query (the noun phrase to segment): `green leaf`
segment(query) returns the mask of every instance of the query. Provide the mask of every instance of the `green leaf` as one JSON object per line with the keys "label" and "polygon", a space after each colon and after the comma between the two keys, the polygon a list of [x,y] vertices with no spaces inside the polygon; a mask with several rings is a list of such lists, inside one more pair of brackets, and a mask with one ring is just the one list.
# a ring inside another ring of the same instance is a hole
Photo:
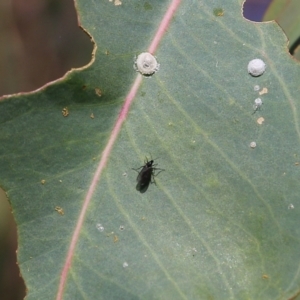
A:
{"label": "green leaf", "polygon": [[[300,205],[299,200],[299,112],[298,89],[299,67],[288,54],[286,38],[277,24],[248,22],[241,15],[242,1],[183,1],[177,10],[155,53],[160,64],[160,70],[150,78],[143,78],[125,121],[112,148],[107,148],[112,136],[119,132],[114,126],[124,113],[121,109],[133,86],[141,77],[133,68],[134,56],[148,49],[172,1],[124,1],[118,6],[109,1],[88,2],[82,0],[77,3],[81,24],[92,36],[97,46],[93,63],[81,70],[74,70],[61,80],[30,94],[20,94],[0,100],[0,170],[1,186],[6,190],[18,225],[19,243],[19,265],[28,289],[27,299],[141,299],[290,299],[298,293],[299,287]],[[135,190],[137,173],[132,169],[144,165],[145,155],[163,169],[143,195]],[[247,71],[248,62],[255,58],[262,58],[268,67],[261,77],[251,77]],[[93,189],[92,180],[97,177],[100,162],[107,163]],[[255,111],[252,106],[257,96],[263,100],[262,109]],[[261,95],[253,88],[258,85],[260,93],[265,87],[268,92]],[[257,144],[254,149],[249,146],[253,140]]]}

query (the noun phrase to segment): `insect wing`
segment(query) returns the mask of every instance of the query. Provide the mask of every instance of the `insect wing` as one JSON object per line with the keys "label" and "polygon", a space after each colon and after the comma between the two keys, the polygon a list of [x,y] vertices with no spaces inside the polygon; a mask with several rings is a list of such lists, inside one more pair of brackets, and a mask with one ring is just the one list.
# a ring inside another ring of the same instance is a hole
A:
{"label": "insect wing", "polygon": [[150,182],[142,184],[139,182],[138,182],[136,186],[136,190],[140,192],[141,193],[145,193],[147,190],[149,186]]}
{"label": "insect wing", "polygon": [[142,193],[146,192],[151,182],[152,173],[153,171],[152,164],[149,166],[147,165],[142,168],[144,169],[142,169],[137,177],[137,182],[136,189]]}

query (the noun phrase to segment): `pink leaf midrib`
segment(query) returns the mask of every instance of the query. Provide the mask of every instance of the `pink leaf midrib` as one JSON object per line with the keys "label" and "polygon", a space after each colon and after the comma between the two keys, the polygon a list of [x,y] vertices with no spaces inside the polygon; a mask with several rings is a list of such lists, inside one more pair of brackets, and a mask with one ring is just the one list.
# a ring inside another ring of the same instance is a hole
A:
{"label": "pink leaf midrib", "polygon": [[[122,107],[107,144],[102,154],[101,159],[94,175],[83,204],[71,241],[63,268],[61,273],[56,300],[60,300],[62,299],[68,273],[72,263],[72,259],[79,236],[84,220],[88,206],[91,200],[103,170],[106,165],[114,144],[121,129],[121,127],[127,116],[131,105],[142,81],[142,75],[138,74],[125,100],[123,107]],[[181,0],[173,0],[170,4],[164,16],[148,49],[148,52],[154,54],[176,11],[180,4]]]}

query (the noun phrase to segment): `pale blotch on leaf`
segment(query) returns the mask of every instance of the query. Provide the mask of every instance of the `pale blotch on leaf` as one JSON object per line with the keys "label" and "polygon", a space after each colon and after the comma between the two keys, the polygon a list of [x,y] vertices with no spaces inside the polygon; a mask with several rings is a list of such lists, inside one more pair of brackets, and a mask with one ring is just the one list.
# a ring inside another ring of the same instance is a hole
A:
{"label": "pale blotch on leaf", "polygon": [[267,94],[268,92],[268,90],[265,86],[259,93],[259,95]]}
{"label": "pale blotch on leaf", "polygon": [[262,125],[265,120],[263,117],[260,117],[257,119],[257,123],[260,125]]}
{"label": "pale blotch on leaf", "polygon": [[63,208],[62,208],[58,206],[56,206],[55,208],[55,212],[56,210],[60,215],[64,215],[64,211]]}
{"label": "pale blotch on leaf", "polygon": [[250,143],[250,147],[253,149],[256,148],[257,144],[256,146],[256,141],[255,143],[254,141]]}
{"label": "pale blotch on leaf", "polygon": [[47,181],[43,179],[42,181],[41,179],[41,184],[43,184],[43,186],[46,182]]}
{"label": "pale blotch on leaf", "polygon": [[67,107],[65,107],[64,109],[63,107],[62,114],[65,118],[66,117],[69,115],[69,111]]}
{"label": "pale blotch on leaf", "polygon": [[134,69],[139,72],[143,75],[146,76],[150,76],[152,75],[159,70],[159,64],[154,56],[148,52],[144,52],[140,54],[139,54],[136,59],[134,63]]}
{"label": "pale blotch on leaf", "polygon": [[122,5],[122,2],[120,0],[116,0],[112,1],[114,0],[109,0],[109,2],[114,2],[114,5],[117,6]]}
{"label": "pale blotch on leaf", "polygon": [[294,209],[294,205],[293,204],[289,204],[288,207],[288,209]]}
{"label": "pale blotch on leaf", "polygon": [[95,94],[100,97],[102,96],[102,92],[101,89],[97,88],[95,88]]}
{"label": "pale blotch on leaf", "polygon": [[260,59],[254,59],[250,61],[248,65],[248,73],[253,76],[256,77],[261,75],[265,72],[266,66],[264,62]]}
{"label": "pale blotch on leaf", "polygon": [[260,90],[260,86],[259,85],[255,85],[254,87],[254,91],[259,91]]}
{"label": "pale blotch on leaf", "polygon": [[123,263],[123,268],[124,268],[128,267],[128,263],[126,262]]}

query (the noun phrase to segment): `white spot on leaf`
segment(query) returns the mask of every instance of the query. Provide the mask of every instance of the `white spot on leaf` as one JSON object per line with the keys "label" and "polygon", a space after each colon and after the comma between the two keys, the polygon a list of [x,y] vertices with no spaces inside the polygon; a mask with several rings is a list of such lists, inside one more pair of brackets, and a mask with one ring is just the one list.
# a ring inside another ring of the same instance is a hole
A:
{"label": "white spot on leaf", "polygon": [[143,75],[148,76],[152,75],[159,70],[159,65],[155,57],[151,54],[147,52],[142,52],[144,53],[139,54],[135,61],[134,66],[135,70],[139,72]]}
{"label": "white spot on leaf", "polygon": [[250,61],[248,65],[248,73],[255,77],[259,76],[263,74],[266,68],[266,66],[264,62],[260,59],[254,59]]}
{"label": "white spot on leaf", "polygon": [[97,230],[101,232],[105,231],[104,230],[104,226],[103,228],[102,224],[98,223],[96,226]]}
{"label": "white spot on leaf", "polygon": [[255,112],[258,110],[259,110],[263,103],[261,99],[262,98],[259,98],[255,99],[254,103],[253,108]]}

